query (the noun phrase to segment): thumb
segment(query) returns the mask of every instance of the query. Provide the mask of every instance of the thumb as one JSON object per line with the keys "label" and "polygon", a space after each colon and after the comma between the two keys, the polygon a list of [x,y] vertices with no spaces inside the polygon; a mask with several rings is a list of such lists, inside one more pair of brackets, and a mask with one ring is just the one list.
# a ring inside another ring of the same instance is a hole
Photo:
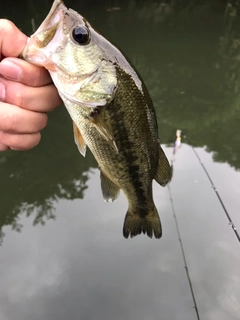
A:
{"label": "thumb", "polygon": [[0,19],[0,61],[5,57],[18,57],[22,51],[27,42],[28,37],[19,30],[11,21],[4,19]]}

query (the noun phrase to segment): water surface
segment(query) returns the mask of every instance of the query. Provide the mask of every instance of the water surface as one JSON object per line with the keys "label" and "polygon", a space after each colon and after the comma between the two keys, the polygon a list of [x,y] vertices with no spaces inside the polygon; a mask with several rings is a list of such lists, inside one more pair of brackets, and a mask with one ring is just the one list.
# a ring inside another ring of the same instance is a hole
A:
{"label": "water surface", "polygon": [[[239,83],[238,75],[239,65],[235,59],[238,47],[233,50],[234,38],[231,31],[237,38],[238,26],[225,19],[224,25],[224,6],[193,6],[193,9],[164,7],[160,3],[123,1],[80,2],[70,1],[65,3],[82,13],[100,31],[120,47],[134,63],[148,86],[157,112],[161,142],[170,160],[177,128],[182,130],[182,146],[176,155],[174,163],[174,178],[169,187],[163,188],[154,183],[154,198],[163,224],[163,236],[161,240],[148,239],[145,235],[126,240],[122,235],[122,226],[128,203],[122,193],[114,204],[103,202],[100,188],[99,173],[96,162],[89,151],[85,159],[79,153],[73,141],[71,120],[63,106],[49,115],[49,122],[39,146],[28,152],[8,152],[0,154],[0,240],[0,320],[77,319],[138,319],[189,320],[200,319],[215,320],[238,319],[240,312],[240,266],[239,243],[220,202],[215,193],[216,187],[236,229],[240,231],[240,186]],[[32,17],[37,26],[43,19],[51,6],[51,1],[17,2],[0,3],[2,17],[12,19],[27,35],[32,33]],[[214,184],[213,188],[197,157],[195,151],[203,163]]]}

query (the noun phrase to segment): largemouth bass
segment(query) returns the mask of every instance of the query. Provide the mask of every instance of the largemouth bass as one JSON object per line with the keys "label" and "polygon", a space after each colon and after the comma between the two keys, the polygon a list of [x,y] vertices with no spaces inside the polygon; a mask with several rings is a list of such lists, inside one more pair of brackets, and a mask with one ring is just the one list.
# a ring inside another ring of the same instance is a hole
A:
{"label": "largemouth bass", "polygon": [[165,186],[171,179],[171,171],[169,163],[160,145],[158,135],[158,127],[154,107],[145,85],[140,77],[121,52],[94,29],[85,18],[72,9],[67,9],[62,1],[55,0],[49,14],[37,30],[30,38],[28,43],[23,52],[23,58],[31,63],[44,67],[48,70],[73,121],[74,138],[80,152],[84,156],[88,146],[99,165],[102,192],[105,201],[114,201],[118,196],[120,189],[122,189],[128,200],[129,207],[124,221],[123,232],[124,237],[133,237],[144,232],[150,237],[160,238],[162,234],[162,229],[159,216],[153,201],[152,188],[152,180],[155,179],[161,186]]}

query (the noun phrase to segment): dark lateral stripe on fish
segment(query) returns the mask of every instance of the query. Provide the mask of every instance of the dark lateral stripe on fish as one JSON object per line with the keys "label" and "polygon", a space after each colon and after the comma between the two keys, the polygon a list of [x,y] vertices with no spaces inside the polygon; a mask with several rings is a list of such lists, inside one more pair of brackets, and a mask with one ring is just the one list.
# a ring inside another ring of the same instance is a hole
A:
{"label": "dark lateral stripe on fish", "polygon": [[[147,203],[147,196],[144,191],[143,186],[143,182],[140,180],[143,178],[139,165],[135,163],[139,159],[133,148],[134,144],[129,138],[128,132],[125,125],[124,120],[124,112],[120,104],[116,104],[116,101],[114,104],[114,110],[111,110],[111,103],[108,107],[108,111],[109,113],[113,112],[116,120],[119,126],[119,129],[116,129],[117,133],[120,137],[118,141],[118,145],[119,153],[131,163],[127,168],[128,173],[129,181],[132,185],[136,196],[139,202],[139,207],[146,207]],[[147,214],[147,210],[144,210],[144,215],[142,211],[141,214],[143,216]]]}

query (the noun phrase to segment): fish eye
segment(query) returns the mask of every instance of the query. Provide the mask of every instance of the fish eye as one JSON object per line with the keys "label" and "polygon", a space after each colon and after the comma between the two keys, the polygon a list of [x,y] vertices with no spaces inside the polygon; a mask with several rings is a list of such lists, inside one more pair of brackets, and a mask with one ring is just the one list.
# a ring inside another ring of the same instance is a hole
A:
{"label": "fish eye", "polygon": [[90,38],[88,29],[82,26],[78,26],[73,29],[72,34],[73,39],[79,44],[81,45],[85,45],[89,43]]}

